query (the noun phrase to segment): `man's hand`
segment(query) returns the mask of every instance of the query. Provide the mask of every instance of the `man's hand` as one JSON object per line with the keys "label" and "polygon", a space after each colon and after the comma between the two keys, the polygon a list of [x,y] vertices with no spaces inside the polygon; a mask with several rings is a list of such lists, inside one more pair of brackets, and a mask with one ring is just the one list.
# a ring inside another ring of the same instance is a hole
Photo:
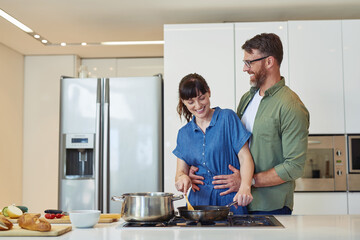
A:
{"label": "man's hand", "polygon": [[189,176],[191,180],[192,185],[192,189],[195,193],[195,191],[199,191],[201,189],[196,185],[201,184],[199,185],[204,185],[204,182],[201,180],[204,180],[204,177],[196,175],[196,173],[199,169],[197,167],[193,166],[191,166],[189,172]]}
{"label": "man's hand", "polygon": [[232,192],[238,192],[239,189],[241,184],[240,170],[236,169],[236,168],[229,164],[229,168],[233,173],[234,174],[226,175],[220,175],[216,176],[213,178],[214,180],[212,183],[217,186],[214,186],[215,189],[222,189],[229,188],[229,189],[219,194],[222,195],[220,196],[226,195]]}

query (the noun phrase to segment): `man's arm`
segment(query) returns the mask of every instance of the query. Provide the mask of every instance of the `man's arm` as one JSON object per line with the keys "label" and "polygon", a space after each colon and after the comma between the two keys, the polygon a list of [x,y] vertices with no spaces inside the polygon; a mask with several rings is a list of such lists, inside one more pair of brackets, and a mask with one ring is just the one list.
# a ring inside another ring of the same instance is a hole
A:
{"label": "man's arm", "polygon": [[267,187],[272,186],[279,185],[285,182],[285,181],[281,179],[278,175],[275,170],[275,168],[274,168],[269,169],[269,170],[255,174],[254,175],[255,185],[254,183],[253,187]]}

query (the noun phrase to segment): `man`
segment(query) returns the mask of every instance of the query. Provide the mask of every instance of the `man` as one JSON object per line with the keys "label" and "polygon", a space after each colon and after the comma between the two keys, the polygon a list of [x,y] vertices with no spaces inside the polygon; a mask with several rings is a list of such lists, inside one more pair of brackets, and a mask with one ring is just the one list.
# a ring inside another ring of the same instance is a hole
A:
{"label": "man", "polygon": [[[243,95],[238,106],[237,113],[248,131],[253,132],[250,141],[250,150],[254,160],[255,168],[252,191],[253,199],[248,208],[250,214],[291,214],[293,207],[293,198],[295,186],[295,180],[303,175],[306,157],[309,122],[309,113],[297,95],[285,85],[285,80],[280,74],[280,67],[283,56],[283,50],[280,38],[274,34],[262,33],[245,42],[242,48],[244,52],[244,66],[243,71],[249,73],[251,89]],[[222,189],[227,189],[222,195],[238,190],[241,180],[238,170],[230,165],[228,166],[235,174],[214,176],[213,184],[218,184],[213,188]],[[196,184],[202,184],[202,178],[193,174],[197,169],[192,167],[190,176],[192,180],[193,191],[197,189]]]}

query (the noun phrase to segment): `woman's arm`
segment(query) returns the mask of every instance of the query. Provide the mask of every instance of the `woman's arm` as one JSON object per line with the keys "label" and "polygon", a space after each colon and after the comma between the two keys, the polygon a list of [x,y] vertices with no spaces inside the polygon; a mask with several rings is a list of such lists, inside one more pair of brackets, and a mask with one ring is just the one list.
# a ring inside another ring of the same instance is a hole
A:
{"label": "woman's arm", "polygon": [[181,159],[177,158],[177,166],[175,180],[175,186],[177,190],[183,192],[185,195],[191,186],[192,185],[191,180],[188,174],[189,174],[189,167],[185,161]]}
{"label": "woman's arm", "polygon": [[254,164],[250,151],[249,152],[248,142],[246,142],[242,148],[240,150],[238,154],[240,165],[241,185],[235,197],[234,196],[234,201],[237,201],[239,206],[245,206],[249,204],[253,199],[251,192],[251,188],[252,180],[254,172]]}

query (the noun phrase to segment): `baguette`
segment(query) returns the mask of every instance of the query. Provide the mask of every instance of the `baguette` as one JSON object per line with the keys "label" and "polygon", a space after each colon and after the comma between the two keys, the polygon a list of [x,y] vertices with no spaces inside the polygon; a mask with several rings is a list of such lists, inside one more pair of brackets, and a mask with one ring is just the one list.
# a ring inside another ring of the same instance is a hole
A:
{"label": "baguette", "polygon": [[40,214],[35,214],[25,213],[18,219],[18,223],[20,227],[29,230],[44,232],[52,230],[51,229],[51,225],[48,221],[44,219],[40,219]]}
{"label": "baguette", "polygon": [[5,218],[4,216],[0,215],[0,231],[4,231],[12,229],[13,225],[12,222]]}

